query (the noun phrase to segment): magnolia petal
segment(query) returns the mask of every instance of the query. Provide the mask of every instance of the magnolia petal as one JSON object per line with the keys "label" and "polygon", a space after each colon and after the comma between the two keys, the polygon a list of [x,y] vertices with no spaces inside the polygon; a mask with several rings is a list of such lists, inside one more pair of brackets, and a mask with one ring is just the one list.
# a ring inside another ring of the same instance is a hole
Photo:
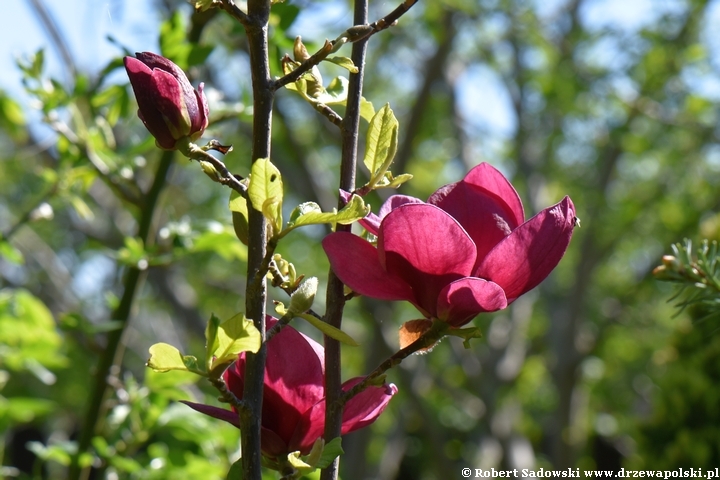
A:
{"label": "magnolia petal", "polygon": [[173,149],[176,141],[166,123],[162,113],[156,105],[155,82],[150,68],[138,59],[131,57],[124,57],[124,64],[138,103],[138,115],[149,132],[154,136],[161,147],[167,149]]}
{"label": "magnolia petal", "polygon": [[481,163],[470,171],[463,180],[440,188],[429,198],[428,203],[436,205],[447,212],[464,227],[477,246],[478,261],[484,257],[494,246],[524,221],[524,210],[518,194],[509,182],[497,169],[486,163]]}
{"label": "magnolia petal", "polygon": [[322,347],[316,342],[291,327],[284,327],[268,342],[264,384],[262,422],[264,427],[276,433],[286,442],[293,436],[296,426],[306,411],[324,397],[324,355]]}
{"label": "magnolia petal", "polygon": [[566,196],[561,202],[545,209],[515,230],[489,253],[478,266],[475,276],[490,279],[501,286],[510,302],[539,284],[556,267],[566,250],[573,232],[575,215],[575,208],[570,198]]}
{"label": "magnolia petal", "polygon": [[[364,427],[374,422],[385,409],[390,400],[398,391],[397,387],[393,384],[385,384],[381,386],[370,386],[347,402],[343,411],[342,424],[342,435],[346,434]],[[342,391],[347,391],[364,379],[362,377],[356,377],[345,382],[342,386]]]}
{"label": "magnolia petal", "polygon": [[178,139],[190,134],[193,116],[197,116],[197,100],[193,91],[191,97],[188,97],[183,87],[173,75],[163,70],[155,69],[152,75],[154,84],[153,97],[153,101],[155,106],[163,116],[171,133]]}
{"label": "magnolia petal", "polygon": [[203,404],[182,400],[180,402],[199,412],[215,418],[221,420],[225,421],[238,428],[240,428],[240,421],[237,413],[231,410]]}
{"label": "magnolia petal", "polygon": [[412,289],[400,278],[385,271],[379,259],[377,249],[368,242],[357,236],[347,232],[335,232],[323,238],[322,244],[334,272],[344,283],[357,293],[382,300],[410,300],[414,299]]}
{"label": "magnolia petal", "polygon": [[198,115],[192,119],[192,128],[191,133],[195,134],[199,133],[198,137],[202,135],[202,134],[209,124],[209,105],[206,97],[204,93],[204,83],[200,83],[197,90],[194,93],[196,97],[198,106]]}
{"label": "magnolia petal", "polygon": [[[386,384],[382,386],[370,386],[347,402],[343,410],[341,436],[364,427],[374,422],[385,409],[392,397],[398,390],[394,384]],[[304,416],[295,435],[289,444],[290,450],[300,450],[302,454],[309,452],[314,442],[323,435],[325,419],[325,398],[311,408]],[[342,390],[347,391],[361,381],[365,377],[356,377],[342,384]]]}
{"label": "magnolia petal", "polygon": [[508,304],[505,293],[501,287],[495,283],[480,278],[466,277],[451,283],[443,289],[438,297],[438,317],[454,327],[460,327],[471,321],[477,314],[485,312],[492,312],[506,308]]}
{"label": "magnolia petal", "polygon": [[377,215],[371,213],[359,222],[366,230],[372,234],[377,236],[382,219],[392,210],[402,205],[410,203],[426,203],[418,198],[404,195],[393,195],[387,199],[381,207]]}
{"label": "magnolia petal", "polygon": [[391,211],[382,222],[378,239],[378,247],[380,259],[388,272],[404,279],[413,289],[414,303],[425,313],[435,316],[437,298],[439,293],[448,283],[471,274],[476,258],[476,250],[473,242],[462,227],[449,215],[437,207],[427,204],[405,204]]}

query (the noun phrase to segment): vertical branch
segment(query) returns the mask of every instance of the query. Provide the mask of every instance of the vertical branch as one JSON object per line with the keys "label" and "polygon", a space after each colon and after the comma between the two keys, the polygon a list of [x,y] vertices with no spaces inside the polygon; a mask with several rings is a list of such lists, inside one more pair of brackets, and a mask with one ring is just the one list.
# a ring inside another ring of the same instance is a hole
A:
{"label": "vertical branch", "polygon": [[[266,283],[263,276],[262,283],[248,282],[246,293],[246,316],[251,319],[260,332],[264,343],[256,354],[247,354],[243,399],[247,407],[240,419],[242,439],[241,441],[243,478],[247,480],[258,480],[262,478],[261,467],[261,445],[260,441],[264,372],[266,355],[265,334]],[[249,0],[248,5],[248,16],[245,27],[248,38],[252,78],[254,107],[253,130],[252,161],[270,157],[273,97],[268,56],[268,22],[270,10],[270,0]],[[253,279],[258,274],[266,251],[267,235],[266,236],[267,223],[262,213],[249,208],[249,234],[247,279]]]}
{"label": "vertical branch", "polygon": [[[360,115],[360,102],[362,94],[367,39],[353,43],[351,59],[358,68],[358,73],[350,75],[346,114],[341,125],[342,145],[342,152],[340,176],[340,188],[351,192],[355,187],[355,181]],[[340,345],[338,341],[325,336],[324,341],[325,346],[326,418],[324,437],[327,442],[341,435],[342,422]],[[341,327],[343,311],[345,302],[342,283],[330,269],[326,297],[327,307],[325,321],[337,328]],[[355,0],[354,25],[365,25],[368,21],[368,0]],[[336,458],[332,464],[322,471],[320,480],[336,480],[338,476],[339,458]],[[337,231],[349,231],[351,226],[337,225]],[[337,206],[342,207],[342,199]]]}
{"label": "vertical branch", "polygon": [[[79,457],[89,448],[92,438],[99,429],[105,416],[105,401],[109,391],[108,376],[114,374],[121,364],[124,353],[123,337],[129,325],[135,298],[145,277],[146,271],[133,267],[126,272],[123,284],[123,294],[119,304],[112,314],[111,319],[121,322],[121,328],[112,331],[108,334],[106,347],[96,369],[93,388],[91,392],[79,440],[77,453],[72,459],[69,471],[68,478],[72,480],[86,478],[89,474],[89,469],[82,470],[79,464]],[[138,237],[146,246],[150,241],[151,226],[160,195],[165,185],[167,175],[172,165],[174,157],[174,151],[165,151],[162,155],[153,183],[148,193],[142,209],[139,224]]]}

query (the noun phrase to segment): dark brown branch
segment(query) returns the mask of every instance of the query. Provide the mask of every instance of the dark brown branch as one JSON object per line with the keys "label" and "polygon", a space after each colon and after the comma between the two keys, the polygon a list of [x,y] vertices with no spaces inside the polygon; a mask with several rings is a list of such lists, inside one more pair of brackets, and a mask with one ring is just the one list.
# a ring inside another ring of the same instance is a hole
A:
{"label": "dark brown branch", "polygon": [[[340,179],[340,190],[354,191],[357,165],[360,112],[367,45],[367,37],[353,44],[351,59],[359,71],[350,75],[349,80],[346,114],[342,124],[342,149]],[[326,403],[324,439],[328,442],[341,435],[343,405],[342,404],[342,392],[340,342],[324,335],[325,353],[325,371]],[[326,296],[326,307],[325,321],[336,328],[341,329],[345,301],[343,284],[330,268]],[[355,0],[354,13],[354,24],[359,25],[367,23],[368,9],[368,0]],[[321,480],[338,480],[339,458],[337,458],[321,472]],[[350,231],[350,225],[337,225],[337,231]],[[338,208],[342,208],[344,204],[343,198],[338,198]]]}
{"label": "dark brown branch", "polygon": [[221,0],[218,7],[227,12],[230,16],[234,18],[240,23],[245,26],[250,25],[250,20],[247,14],[240,9],[232,0]]}
{"label": "dark brown branch", "polygon": [[346,42],[353,43],[366,40],[373,35],[396,24],[399,18],[407,12],[419,0],[406,0],[388,15],[369,25],[359,22],[355,19],[356,26],[349,29],[334,41],[326,41],[321,49],[303,62],[293,71],[273,82],[273,89],[276,90],[288,84],[296,81],[304,74],[308,72],[314,67],[318,65],[331,53],[338,47],[336,43],[343,42],[340,46]]}

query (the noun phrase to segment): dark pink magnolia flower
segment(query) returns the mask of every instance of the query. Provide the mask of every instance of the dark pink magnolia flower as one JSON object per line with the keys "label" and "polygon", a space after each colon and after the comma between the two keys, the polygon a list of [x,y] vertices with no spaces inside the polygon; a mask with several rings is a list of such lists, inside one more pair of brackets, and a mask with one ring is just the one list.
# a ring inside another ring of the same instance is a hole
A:
{"label": "dark pink magnolia flower", "polygon": [[190,141],[197,140],[203,133],[208,124],[209,111],[207,101],[203,93],[203,82],[194,90],[184,72],[169,59],[149,52],[136,53],[135,57],[124,57],[124,64],[138,103],[138,115],[150,133],[154,136],[159,147],[168,150],[175,150],[177,141],[186,138]]}
{"label": "dark pink magnolia flower", "polygon": [[357,236],[346,232],[332,233],[323,240],[323,246],[334,271],[343,282],[358,293],[383,300],[406,300],[412,303],[428,318],[438,318],[457,328],[467,323],[480,313],[499,310],[539,284],[556,266],[566,251],[575,223],[575,208],[569,197],[542,211],[525,223],[523,207],[517,192],[503,175],[489,164],[483,163],[472,169],[463,180],[442,187],[431,196],[427,203],[413,197],[393,196],[381,208],[378,216],[372,214],[360,222],[367,230],[377,236],[377,247]]}
{"label": "dark pink magnolia flower", "polygon": [[[322,346],[291,327],[286,326],[268,342],[263,398],[261,430],[261,448],[264,455],[272,457],[281,457],[295,451],[305,454],[309,453],[315,441],[323,435],[325,414],[324,367],[324,350]],[[371,386],[347,402],[343,412],[342,435],[370,425],[384,410],[397,389],[394,384],[380,386]],[[223,375],[229,389],[238,397],[242,399],[245,357],[242,353],[238,359]],[[208,405],[184,402],[196,410],[239,427],[239,420],[236,412]],[[362,380],[361,376],[343,383],[342,389],[346,391]],[[268,317],[268,329],[278,320]]]}

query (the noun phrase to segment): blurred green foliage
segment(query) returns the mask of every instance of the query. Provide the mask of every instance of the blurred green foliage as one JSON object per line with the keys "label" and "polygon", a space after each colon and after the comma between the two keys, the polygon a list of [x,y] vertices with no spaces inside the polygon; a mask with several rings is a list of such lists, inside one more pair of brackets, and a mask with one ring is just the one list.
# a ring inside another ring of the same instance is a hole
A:
{"label": "blurred green foliage", "polygon": [[[387,375],[401,390],[373,427],[348,436],[343,442],[342,479],[443,479],[463,468],[640,468],[713,467],[718,465],[718,326],[687,312],[675,317],[668,285],[653,281],[650,273],[670,244],[684,237],[717,236],[717,210],[720,200],[718,97],[703,85],[718,81],[718,53],[710,40],[712,3],[696,0],[651,9],[637,28],[601,23],[594,18],[603,1],[571,0],[550,8],[525,0],[450,0],[417,4],[396,26],[370,39],[364,95],[377,109],[388,101],[399,123],[395,172],[415,175],[399,192],[424,198],[481,161],[491,161],[509,176],[525,202],[527,217],[569,193],[583,222],[559,268],[537,290],[516,301],[509,310],[474,320],[486,335],[465,350],[460,339],[446,339],[427,355],[411,357]],[[111,317],[123,295],[123,279],[130,268],[142,267],[144,282],[135,299],[122,370],[112,373],[113,392],[91,453],[80,460],[95,467],[98,478],[222,478],[239,455],[239,434],[234,428],[191,411],[176,400],[214,402],[218,392],[184,372],[154,373],[145,367],[149,345],[164,341],[188,352],[202,352],[205,323],[212,314],[228,319],[244,308],[246,248],[234,238],[227,191],[207,179],[196,164],[176,160],[165,178],[147,243],[138,237],[144,203],[156,178],[161,155],[139,120],[127,84],[115,82],[124,52],[93,75],[78,73],[69,84],[47,77],[43,50],[21,62],[25,85],[53,134],[29,124],[21,102],[0,91],[0,440],[1,475],[12,478],[63,478],[89,398],[95,365],[119,319]],[[249,171],[252,107],[245,33],[231,18],[215,11],[194,14],[177,1],[156,6],[165,22],[157,28],[162,52],[187,69],[193,85],[203,81],[211,101],[211,124],[205,136],[235,147],[225,160],[232,172],[245,176]],[[314,201],[326,212],[335,207],[340,153],[337,129],[294,92],[283,90],[276,97],[272,161],[284,175],[284,218],[301,202]],[[348,305],[344,328],[362,347],[343,349],[344,378],[368,372],[397,348],[397,327],[418,315],[412,306],[355,298]],[[271,24],[273,75],[281,75],[281,57],[292,52],[295,35],[301,35],[310,53],[349,27],[349,13],[327,21],[331,7],[346,10],[347,4],[290,2],[273,5]],[[306,227],[283,239],[277,250],[301,274],[318,277],[323,292],[328,264],[318,244],[327,227]],[[319,69],[327,79],[348,72],[324,62]],[[395,5],[372,4],[373,21]],[[509,126],[499,130],[487,121],[491,114]],[[286,293],[271,289],[270,297],[288,303]],[[383,199],[375,193],[367,198],[376,211]],[[323,312],[324,295],[317,295],[313,309]],[[361,165],[358,185],[370,179]]]}

